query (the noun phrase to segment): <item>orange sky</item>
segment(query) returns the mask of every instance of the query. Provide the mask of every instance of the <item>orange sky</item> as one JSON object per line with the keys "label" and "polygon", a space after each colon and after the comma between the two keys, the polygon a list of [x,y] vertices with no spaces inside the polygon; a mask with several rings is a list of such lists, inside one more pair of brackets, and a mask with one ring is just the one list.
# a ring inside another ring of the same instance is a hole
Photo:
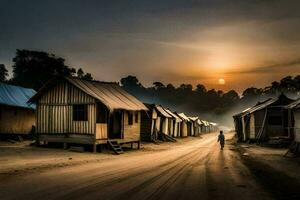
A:
{"label": "orange sky", "polygon": [[[224,1],[218,0],[203,0],[181,1],[177,0],[155,1],[140,0],[136,1],[92,1],[86,2],[78,0],[70,1],[66,0],[58,4],[49,0],[38,2],[30,0],[24,2],[16,2],[6,1],[0,9],[0,23],[2,27],[0,34],[0,63],[4,63],[11,71],[12,59],[17,48],[23,48],[50,52],[65,58],[71,67],[81,67],[99,80],[110,81],[119,81],[122,77],[135,74],[144,85],[149,86],[155,81],[160,81],[166,84],[171,83],[177,86],[182,83],[203,84],[208,88],[213,88],[225,90],[234,89],[240,92],[249,86],[263,87],[288,75],[297,75],[300,71],[300,60],[299,56],[300,48],[300,14],[298,10],[300,2],[295,0],[253,1],[245,0],[241,1],[233,0]],[[225,85],[217,84],[220,77],[226,81]]]}

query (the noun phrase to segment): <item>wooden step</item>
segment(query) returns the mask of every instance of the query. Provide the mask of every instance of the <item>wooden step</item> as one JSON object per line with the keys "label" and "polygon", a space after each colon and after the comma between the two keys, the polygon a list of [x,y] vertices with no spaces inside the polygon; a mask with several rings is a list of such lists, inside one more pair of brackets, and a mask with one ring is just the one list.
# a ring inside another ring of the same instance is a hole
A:
{"label": "wooden step", "polygon": [[168,135],[163,133],[159,133],[161,140],[164,141],[177,142],[177,140],[171,136]]}
{"label": "wooden step", "polygon": [[123,150],[117,141],[108,140],[108,144],[117,155],[124,153]]}

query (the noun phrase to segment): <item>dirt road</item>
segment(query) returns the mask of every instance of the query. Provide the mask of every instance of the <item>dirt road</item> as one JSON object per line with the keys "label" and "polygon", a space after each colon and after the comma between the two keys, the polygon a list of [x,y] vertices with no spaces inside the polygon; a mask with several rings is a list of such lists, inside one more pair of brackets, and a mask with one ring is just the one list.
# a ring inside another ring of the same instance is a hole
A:
{"label": "dirt road", "polygon": [[[230,150],[228,146],[221,152],[216,142],[217,134],[203,135],[203,139],[196,139],[187,145],[183,145],[163,151],[138,153],[131,153],[129,156],[125,154],[99,163],[89,163],[82,165],[51,169],[46,171],[23,175],[10,176],[0,180],[0,198],[5,199],[118,199],[186,199],[271,199],[255,180],[248,169],[241,161],[237,153]],[[233,135],[225,135],[228,139]]]}

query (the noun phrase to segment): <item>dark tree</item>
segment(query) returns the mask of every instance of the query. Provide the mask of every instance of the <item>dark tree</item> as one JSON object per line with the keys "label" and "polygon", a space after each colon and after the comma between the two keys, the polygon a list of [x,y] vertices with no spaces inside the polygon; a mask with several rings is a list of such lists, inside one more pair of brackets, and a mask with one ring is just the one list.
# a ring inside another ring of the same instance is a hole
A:
{"label": "dark tree", "polygon": [[281,78],[280,85],[283,90],[283,91],[287,92],[290,91],[294,91],[296,90],[294,81],[292,77],[293,76],[288,76],[286,77],[282,79]]}
{"label": "dark tree", "polygon": [[207,91],[205,86],[201,84],[198,84],[196,87],[196,92],[200,93],[201,94],[208,92]]}
{"label": "dark tree", "polygon": [[297,91],[299,92],[300,90],[300,75],[296,76],[294,79],[294,83]]}
{"label": "dark tree", "polygon": [[14,64],[13,65],[13,77],[11,81],[13,83],[24,87],[28,87],[37,90],[48,80],[57,75],[62,76],[68,76],[73,75],[75,70],[65,65],[63,58],[58,57],[53,54],[49,54],[45,52],[37,51],[25,50],[21,50],[17,49],[16,55],[13,59]]}
{"label": "dark tree", "polygon": [[163,83],[159,82],[154,82],[153,85],[154,85],[154,89],[159,90],[157,89],[161,89],[165,87]]}
{"label": "dark tree", "polygon": [[82,78],[82,79],[87,80],[93,80],[93,78],[91,74],[92,73],[86,73]]}
{"label": "dark tree", "polygon": [[93,78],[91,74],[90,73],[86,73],[81,69],[83,68],[79,68],[77,71],[77,73],[76,73],[78,78],[85,80],[93,80]]}
{"label": "dark tree", "polygon": [[193,88],[194,87],[190,84],[181,84],[179,88],[180,89],[186,92],[192,92]]}
{"label": "dark tree", "polygon": [[0,64],[0,82],[5,82],[6,80],[7,75],[8,77],[8,72],[4,64]]}
{"label": "dark tree", "polygon": [[175,87],[171,84],[167,84],[166,88],[171,91],[174,91],[175,89]]}
{"label": "dark tree", "polygon": [[139,79],[138,81],[137,77],[129,75],[129,76],[126,77],[121,79],[121,81],[120,81],[122,86],[125,87],[129,88],[132,87],[139,87],[142,85],[139,83]]}
{"label": "dark tree", "polygon": [[84,72],[80,67],[77,71],[77,77],[79,78],[83,78],[84,76]]}
{"label": "dark tree", "polygon": [[239,96],[237,92],[235,90],[232,90],[228,91],[229,92],[223,94],[223,98],[226,99],[228,99],[234,101],[238,101],[239,100]]}
{"label": "dark tree", "polygon": [[254,98],[259,96],[263,94],[263,89],[259,88],[251,87],[252,88],[248,88],[243,92],[242,96],[243,94],[243,98]]}

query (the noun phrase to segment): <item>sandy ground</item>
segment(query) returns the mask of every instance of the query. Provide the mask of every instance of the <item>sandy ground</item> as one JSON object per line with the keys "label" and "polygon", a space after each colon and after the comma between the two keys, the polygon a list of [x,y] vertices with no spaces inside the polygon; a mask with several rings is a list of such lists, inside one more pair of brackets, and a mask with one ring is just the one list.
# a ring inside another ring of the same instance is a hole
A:
{"label": "sandy ground", "polygon": [[276,170],[281,172],[284,173],[289,176],[294,177],[300,180],[300,158],[298,157],[291,157],[291,155],[285,156],[287,152],[287,149],[283,148],[277,148],[279,149],[274,148],[257,146],[258,145],[241,145],[241,148],[242,146],[244,152],[247,153],[250,158],[254,159],[259,162],[261,162],[264,164],[268,165]]}
{"label": "sandy ground", "polygon": [[[231,146],[227,146],[222,152],[216,142],[217,134],[207,134],[200,138],[183,139],[176,143],[166,143],[159,145],[145,145],[141,151],[131,151],[119,156],[102,153],[97,154],[87,153],[77,153],[52,149],[41,149],[38,153],[34,147],[30,154],[19,152],[16,156],[10,155],[4,156],[9,150],[5,154],[1,149],[1,158],[0,193],[1,199],[140,199],[255,199],[272,199],[244,164],[237,152],[230,150]],[[22,172],[12,173],[11,168],[15,164],[14,169]],[[234,134],[230,134],[225,137],[230,138]],[[45,165],[50,167],[39,167]]]}
{"label": "sandy ground", "polygon": [[259,183],[264,186],[265,190],[271,194],[276,199],[300,199],[300,157],[284,157],[288,149],[277,149],[265,147],[254,145],[237,145],[237,151],[241,154],[243,163],[251,170],[252,174]]}

